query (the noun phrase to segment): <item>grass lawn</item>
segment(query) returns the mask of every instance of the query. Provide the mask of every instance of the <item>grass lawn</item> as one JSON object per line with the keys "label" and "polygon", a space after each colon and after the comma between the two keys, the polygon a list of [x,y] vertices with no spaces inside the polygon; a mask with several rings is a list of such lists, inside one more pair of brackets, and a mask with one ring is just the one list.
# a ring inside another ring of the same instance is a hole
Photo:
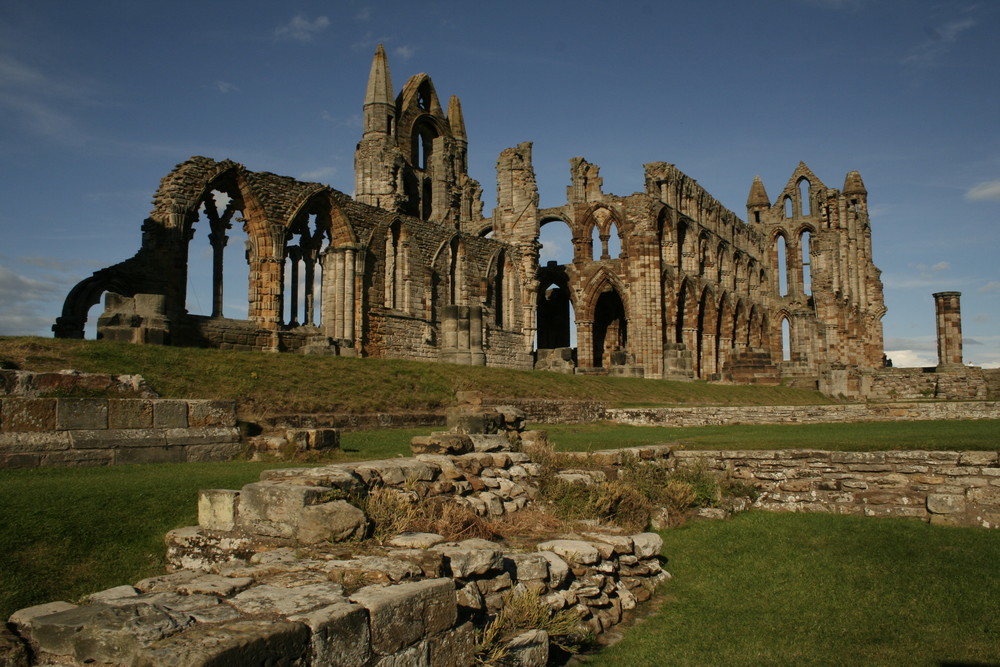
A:
{"label": "grass lawn", "polygon": [[[5,619],[18,608],[55,600],[72,600],[87,594],[164,572],[164,536],[168,529],[197,524],[197,491],[206,488],[237,488],[257,480],[263,469],[303,464],[230,462],[220,463],[134,465],[91,468],[50,468],[0,471],[0,506],[5,514],[0,526],[0,618]],[[429,428],[343,433],[342,452],[330,461],[389,458],[409,453],[408,441],[415,435],[428,433]]]}
{"label": "grass lawn", "polygon": [[663,533],[668,570],[675,577],[660,588],[664,601],[657,611],[628,630],[622,642],[587,660],[592,665],[983,665],[1000,663],[1000,531],[930,526],[919,521],[816,514],[773,514],[751,511],[724,522],[697,522]]}
{"label": "grass lawn", "polygon": [[619,425],[605,422],[577,425],[537,425],[532,427],[548,431],[550,440],[559,451],[584,451],[664,443],[678,443],[687,449],[785,449],[796,448],[844,451],[862,451],[895,449],[912,450],[1000,450],[1000,420],[939,420],[933,421],[880,422],[816,424],[739,425],[692,427],[651,427]]}
{"label": "grass lawn", "polygon": [[237,401],[241,415],[246,418],[294,412],[338,412],[355,413],[418,410],[438,410],[453,404],[456,390],[480,390],[487,397],[514,399],[552,398],[599,401],[612,405],[662,405],[685,404],[734,405],[786,405],[827,404],[835,402],[821,393],[788,387],[765,387],[598,376],[582,376],[425,362],[294,354],[276,354],[119,343],[108,341],[53,339],[34,337],[0,337],[0,367],[10,366],[33,371],[53,371],[70,368],[88,372],[142,375],[155,391],[166,397],[229,399]]}

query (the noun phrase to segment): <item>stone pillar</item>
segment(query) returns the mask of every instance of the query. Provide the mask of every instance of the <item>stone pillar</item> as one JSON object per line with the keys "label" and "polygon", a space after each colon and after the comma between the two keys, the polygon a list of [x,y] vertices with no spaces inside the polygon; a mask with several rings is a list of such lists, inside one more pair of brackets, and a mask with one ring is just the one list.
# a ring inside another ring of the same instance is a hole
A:
{"label": "stone pillar", "polygon": [[960,303],[960,292],[941,292],[933,294],[935,301],[938,355],[939,359],[938,368],[952,366],[963,366]]}

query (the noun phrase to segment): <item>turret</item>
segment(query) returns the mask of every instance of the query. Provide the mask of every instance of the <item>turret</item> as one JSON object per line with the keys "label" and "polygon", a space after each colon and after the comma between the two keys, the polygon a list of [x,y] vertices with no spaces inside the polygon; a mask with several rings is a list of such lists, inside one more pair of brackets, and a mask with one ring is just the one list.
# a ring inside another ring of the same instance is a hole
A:
{"label": "turret", "polygon": [[373,138],[380,135],[392,136],[395,130],[396,107],[393,92],[393,88],[386,55],[383,46],[379,44],[373,58],[364,103],[364,139]]}
{"label": "turret", "polygon": [[761,217],[763,213],[769,210],[771,205],[762,181],[759,175],[754,177],[747,200],[748,222],[761,223]]}

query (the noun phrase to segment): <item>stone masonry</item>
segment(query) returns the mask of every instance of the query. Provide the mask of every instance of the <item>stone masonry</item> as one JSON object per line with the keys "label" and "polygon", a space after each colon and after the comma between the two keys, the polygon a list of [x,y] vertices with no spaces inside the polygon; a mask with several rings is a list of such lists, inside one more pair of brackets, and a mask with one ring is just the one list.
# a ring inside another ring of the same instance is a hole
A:
{"label": "stone masonry", "polygon": [[[73,288],[53,329],[58,337],[82,337],[89,309],[106,295],[97,330],[100,337],[131,342],[414,359],[567,372],[775,384],[784,381],[852,396],[864,389],[838,372],[877,371],[883,366],[883,289],[873,258],[867,191],[858,171],[848,173],[841,188],[830,187],[801,162],[772,201],[759,177],[751,181],[744,220],[728,210],[693,179],[668,162],[648,163],[640,191],[625,197],[604,192],[599,167],[578,156],[571,159],[566,203],[541,209],[529,141],[504,150],[497,161],[497,206],[484,217],[481,185],[468,176],[468,140],[461,103],[454,95],[443,105],[428,74],[414,74],[396,94],[383,47],[373,57],[363,104],[364,129],[355,153],[355,197],[330,188],[199,156],[188,159],[160,181],[136,256],[92,274]],[[197,314],[185,298],[189,270],[205,238],[211,247],[212,306]],[[549,224],[567,226],[573,239],[573,259],[565,265],[539,264],[539,230]],[[231,319],[223,311],[224,293],[246,294],[248,319]],[[224,267],[226,246],[245,239],[245,260]]]}

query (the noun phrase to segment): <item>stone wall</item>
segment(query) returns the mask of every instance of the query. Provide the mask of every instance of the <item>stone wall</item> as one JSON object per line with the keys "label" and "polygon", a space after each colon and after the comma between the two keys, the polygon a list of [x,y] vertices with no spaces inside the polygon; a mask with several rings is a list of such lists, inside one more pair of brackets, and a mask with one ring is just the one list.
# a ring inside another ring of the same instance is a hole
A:
{"label": "stone wall", "polygon": [[236,424],[235,403],[226,401],[125,398],[37,398],[7,396],[0,399],[0,468],[16,468],[48,466],[111,465],[127,463],[149,463],[229,460],[241,450],[241,444]]}
{"label": "stone wall", "polygon": [[825,405],[779,406],[730,406],[654,408],[605,408],[602,413],[602,418],[616,423],[645,426],[675,426],[679,427],[717,425],[748,424],[809,423],[967,419],[1000,419],[1000,401],[935,402],[866,403]]}
{"label": "stone wall", "polygon": [[673,451],[675,466],[703,466],[757,485],[762,492],[753,507],[774,511],[802,511],[918,518],[934,523],[1000,528],[1000,462],[997,451],[919,451],[833,452],[802,449],[777,451]]}
{"label": "stone wall", "polygon": [[[604,527],[542,540],[519,539],[516,547],[475,538],[452,542],[430,533],[402,533],[380,545],[343,543],[364,533],[365,513],[340,498],[361,497],[378,490],[418,500],[451,497],[480,515],[497,517],[526,506],[535,494],[540,468],[523,453],[511,451],[507,434],[477,435],[442,432],[415,442],[415,449],[474,449],[458,455],[420,454],[413,458],[266,471],[260,481],[237,490],[206,490],[199,495],[199,526],[175,530],[167,535],[169,574],[95,593],[84,605],[55,602],[19,610],[9,620],[15,634],[1,639],[35,664],[230,664],[466,666],[475,664],[475,631],[515,596],[533,596],[553,610],[572,610],[586,629],[598,634],[621,621],[624,613],[651,596],[657,584],[668,577],[661,567],[662,539],[654,533],[627,535]],[[549,635],[538,629],[526,631],[505,643],[516,664],[540,667],[548,663]],[[655,455],[636,450],[632,455],[649,459]]]}

